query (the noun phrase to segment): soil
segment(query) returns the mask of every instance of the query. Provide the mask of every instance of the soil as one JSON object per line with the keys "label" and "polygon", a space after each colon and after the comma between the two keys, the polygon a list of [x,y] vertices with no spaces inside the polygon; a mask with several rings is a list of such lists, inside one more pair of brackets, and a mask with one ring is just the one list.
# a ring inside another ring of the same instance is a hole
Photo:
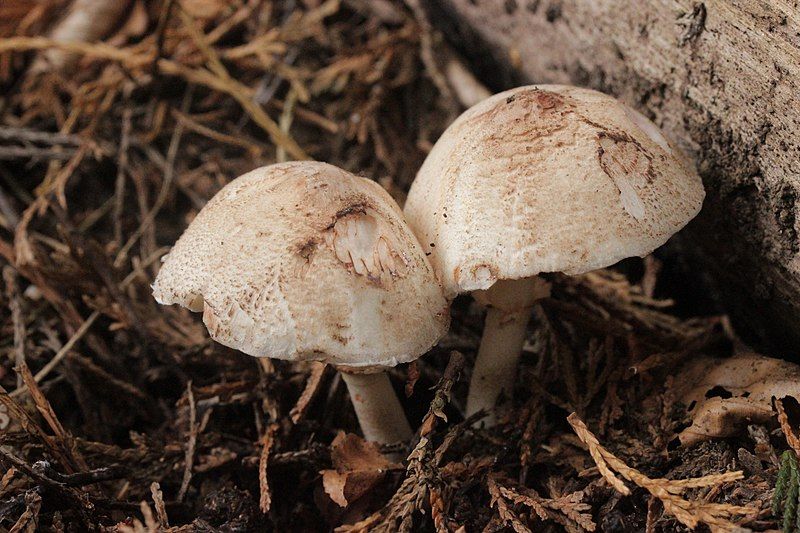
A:
{"label": "soil", "polygon": [[[553,295],[536,306],[513,397],[491,430],[461,415],[484,312],[469,296],[453,303],[451,332],[420,361],[391,370],[391,378],[416,434],[413,440],[377,450],[407,459],[387,465],[358,437],[359,429],[343,383],[331,367],[276,361],[269,365],[210,341],[199,314],[155,304],[149,289],[160,260],[202,206],[227,182],[250,169],[304,154],[378,181],[400,202],[433,141],[461,109],[435,60],[445,42],[429,26],[416,2],[315,1],[165,2],[136,0],[105,45],[71,46],[76,66],[66,71],[29,69],[39,50],[59,45],[27,37],[48,34],[65,3],[16,0],[0,8],[0,168],[0,252],[4,284],[0,308],[0,529],[15,531],[327,531],[340,526],[343,531],[682,531],[693,518],[723,529],[733,524],[759,531],[777,527],[769,506],[781,451],[788,446],[776,420],[686,448],[675,437],[690,421],[690,411],[671,392],[682,362],[702,354],[729,356],[738,341],[724,315],[679,275],[680,257],[674,254],[626,261],[612,269],[572,278],[552,274]],[[679,502],[664,489],[672,480],[711,475],[712,484],[680,489]],[[625,481],[597,467],[598,457]],[[705,516],[706,504],[721,504]]]}

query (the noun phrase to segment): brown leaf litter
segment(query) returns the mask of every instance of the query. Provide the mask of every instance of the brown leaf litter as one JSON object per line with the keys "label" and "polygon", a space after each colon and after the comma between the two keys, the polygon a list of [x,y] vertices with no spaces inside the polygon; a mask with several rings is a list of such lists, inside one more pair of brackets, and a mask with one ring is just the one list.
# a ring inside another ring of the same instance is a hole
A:
{"label": "brown leaf litter", "polygon": [[782,360],[753,353],[742,353],[726,359],[701,357],[691,360],[679,370],[682,379],[674,385],[674,394],[687,405],[692,424],[677,435],[684,445],[691,445],[703,440],[716,437],[727,437],[738,433],[748,424],[764,424],[775,416],[773,400],[787,397],[800,398],[800,366]]}
{"label": "brown leaf litter", "polygon": [[[439,531],[681,531],[691,528],[768,530],[777,526],[768,502],[780,450],[800,447],[794,411],[796,366],[773,358],[735,354],[726,317],[682,317],[672,305],[687,294],[661,294],[660,277],[674,265],[651,259],[577,277],[551,275],[553,294],[536,307],[513,402],[499,413],[500,425],[484,430],[461,416],[470,371],[482,325],[482,310],[466,298],[454,302],[452,332],[417,364],[392,370],[391,376],[417,434],[411,442],[381,449],[356,437],[357,424],[341,380],[322,365],[273,362],[268,371],[251,358],[209,341],[198,318],[181,309],[157,307],[149,291],[159,261],[197,212],[230,179],[260,165],[302,156],[326,161],[378,181],[400,201],[432,143],[455,114],[482,89],[430,20],[423,2],[390,1],[132,0],[115,23],[87,40],[60,40],[54,29],[72,4],[67,0],[9,0],[0,4],[0,260],[3,270],[0,319],[0,529],[18,531]],[[32,68],[49,57],[69,59],[73,69]]]}
{"label": "brown leaf litter", "polygon": [[391,462],[380,451],[380,447],[375,443],[365,441],[357,435],[340,432],[331,444],[331,460],[335,469],[322,470],[322,483],[326,494],[341,507],[346,507],[366,494],[382,481],[389,469],[399,467]]}

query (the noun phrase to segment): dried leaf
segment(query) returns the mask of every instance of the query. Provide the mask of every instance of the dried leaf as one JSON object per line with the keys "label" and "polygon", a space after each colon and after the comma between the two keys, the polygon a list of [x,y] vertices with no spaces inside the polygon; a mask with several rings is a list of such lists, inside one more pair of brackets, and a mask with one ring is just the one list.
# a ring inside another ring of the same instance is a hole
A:
{"label": "dried leaf", "polygon": [[396,466],[380,453],[378,444],[366,441],[357,435],[340,432],[331,444],[331,458],[335,469],[322,471],[324,491],[340,506],[345,507],[357,500],[382,481],[388,470]]}
{"label": "dried leaf", "polygon": [[790,396],[800,400],[800,366],[782,360],[753,353],[744,353],[725,359],[703,357],[694,359],[683,366],[676,382],[675,396],[689,407],[692,424],[678,435],[682,444],[689,445],[716,437],[727,437],[737,433],[749,424],[766,422],[773,416],[772,399]]}
{"label": "dried leaf", "polygon": [[43,498],[37,493],[32,491],[25,494],[26,509],[9,531],[9,533],[34,533],[38,528],[38,520]]}
{"label": "dried leaf", "polygon": [[416,360],[411,362],[408,366],[406,383],[405,384],[404,391],[407,398],[410,398],[413,394],[415,385],[420,377],[420,373],[417,362]]}
{"label": "dried leaf", "polygon": [[800,457],[800,437],[798,437],[797,433],[790,423],[788,414],[785,409],[782,399],[777,399],[775,405],[778,415],[778,420],[787,442],[794,451],[797,457]]}

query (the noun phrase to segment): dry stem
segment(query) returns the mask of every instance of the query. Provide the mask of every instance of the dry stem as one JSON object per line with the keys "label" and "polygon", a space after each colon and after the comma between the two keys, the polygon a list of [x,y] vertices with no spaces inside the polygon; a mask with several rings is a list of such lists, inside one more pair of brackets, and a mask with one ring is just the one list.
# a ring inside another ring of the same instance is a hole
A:
{"label": "dry stem", "polygon": [[567,419],[580,440],[586,445],[600,473],[614,489],[624,495],[630,495],[630,490],[615,473],[645,489],[661,501],[666,512],[674,516],[680,522],[693,530],[699,523],[704,523],[714,530],[731,531],[737,526],[728,519],[734,516],[753,515],[757,511],[751,507],[712,503],[701,500],[688,501],[679,495],[688,488],[710,487],[744,478],[742,471],[728,472],[681,480],[670,480],[661,478],[653,479],[630,467],[600,445],[597,439],[574,412]]}

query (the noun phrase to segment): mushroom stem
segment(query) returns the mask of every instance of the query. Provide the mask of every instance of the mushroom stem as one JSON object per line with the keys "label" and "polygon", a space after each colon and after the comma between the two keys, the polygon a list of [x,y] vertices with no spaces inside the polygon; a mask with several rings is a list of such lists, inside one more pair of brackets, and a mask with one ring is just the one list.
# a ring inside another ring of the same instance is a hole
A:
{"label": "mushroom stem", "polygon": [[533,304],[539,299],[549,295],[549,284],[536,276],[517,280],[499,280],[490,289],[473,293],[476,299],[488,305],[483,335],[473,370],[467,400],[466,415],[470,416],[481,410],[486,410],[488,414],[480,423],[492,426],[496,421],[493,409],[501,393],[510,398],[515,381],[517,365],[526,336],[526,330]]}
{"label": "mushroom stem", "polygon": [[346,384],[358,419],[363,433],[366,440],[386,444],[409,440],[413,434],[400,403],[386,373],[382,372],[367,374],[351,373],[339,370]]}

